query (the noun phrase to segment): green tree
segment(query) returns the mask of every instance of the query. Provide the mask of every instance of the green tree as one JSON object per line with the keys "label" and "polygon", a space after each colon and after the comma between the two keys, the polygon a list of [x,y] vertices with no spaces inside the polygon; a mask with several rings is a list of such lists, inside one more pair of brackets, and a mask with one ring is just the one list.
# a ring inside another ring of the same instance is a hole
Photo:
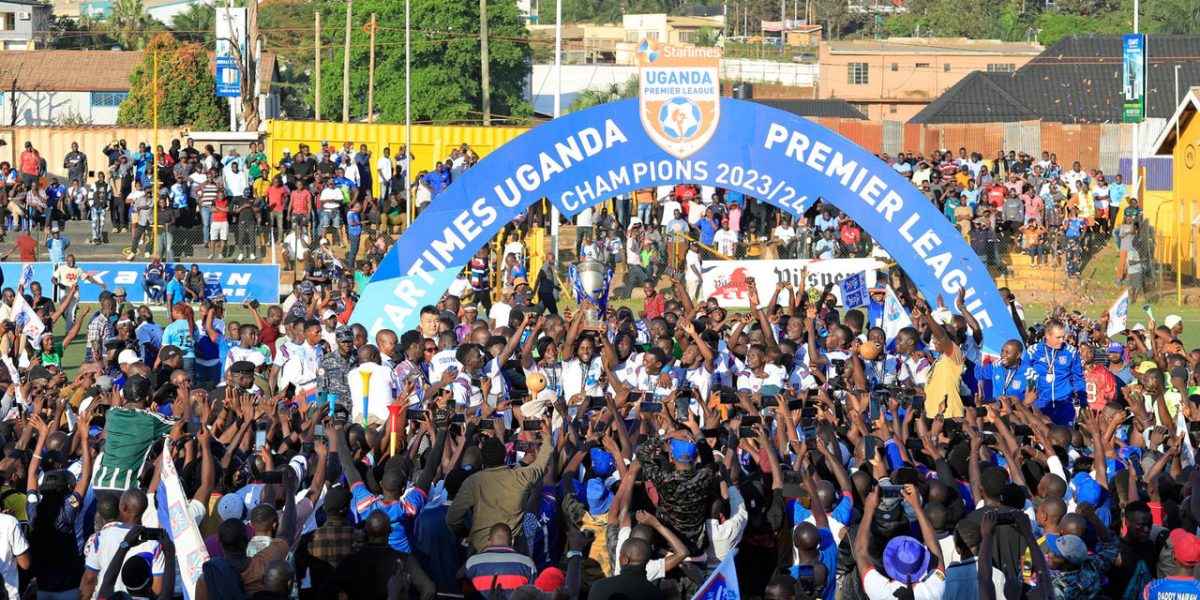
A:
{"label": "green tree", "polygon": [[701,47],[711,47],[716,46],[720,38],[720,32],[710,27],[702,27],[697,33],[697,37],[694,44]]}
{"label": "green tree", "polygon": [[154,31],[162,30],[162,24],[154,19],[145,11],[142,0],[114,0],[111,6],[110,13],[107,19],[107,24],[110,35],[115,38],[122,48],[127,50],[143,48]]}
{"label": "green tree", "polygon": [[96,50],[107,49],[117,43],[109,36],[105,25],[87,15],[82,15],[77,18],[56,16],[52,14],[48,28],[50,32],[48,44],[51,49],[72,50]]}
{"label": "green tree", "polygon": [[[479,121],[481,117],[479,11],[477,2],[444,2],[440,0],[412,0],[412,108],[414,121]],[[374,108],[383,122],[399,122],[404,120],[404,3],[393,0],[360,0],[354,3],[351,30],[350,117],[355,119],[365,117],[368,89],[369,37],[363,26],[374,12],[377,18]],[[524,99],[524,82],[530,72],[528,34],[522,22],[514,0],[491,0],[488,4],[491,108],[493,115],[526,118],[532,114],[532,108]],[[328,48],[321,61],[323,116],[340,117],[342,101],[343,29],[345,22],[345,4],[331,1],[322,4],[322,19],[337,33],[325,33],[322,44]]]}
{"label": "green tree", "polygon": [[639,93],[639,80],[636,75],[623,83],[614,83],[599,89],[587,89],[579,93],[568,107],[567,112],[574,112],[602,104],[618,100],[637,97]]}
{"label": "green tree", "polygon": [[[215,92],[215,77],[205,50],[199,43],[180,43],[168,34],[159,34],[147,44],[143,59],[131,74],[129,95],[120,105],[117,118],[117,125],[149,126],[153,124],[154,96],[158,95],[159,126],[186,126],[193,130],[204,131],[224,129],[228,125],[227,112],[218,102]],[[154,88],[153,73],[154,55],[158,53],[158,88]]]}
{"label": "green tree", "polygon": [[1150,13],[1153,19],[1158,24],[1156,29],[1158,33],[1180,35],[1192,35],[1200,33],[1200,0],[1153,0],[1150,4]]}
{"label": "green tree", "polygon": [[189,6],[187,10],[175,16],[170,29],[173,35],[182,42],[197,42],[209,49],[215,49],[216,8],[212,5],[205,3],[196,3]]}

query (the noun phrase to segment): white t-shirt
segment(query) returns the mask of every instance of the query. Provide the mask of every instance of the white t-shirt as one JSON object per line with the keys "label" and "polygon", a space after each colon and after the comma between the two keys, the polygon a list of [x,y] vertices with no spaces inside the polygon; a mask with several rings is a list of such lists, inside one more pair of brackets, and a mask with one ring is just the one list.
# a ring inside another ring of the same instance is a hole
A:
{"label": "white t-shirt", "polygon": [[382,155],[376,162],[376,168],[377,172],[383,180],[384,182],[391,181],[393,174],[393,164],[391,158]]}
{"label": "white t-shirt", "polygon": [[[905,586],[900,583],[890,579],[875,569],[870,569],[863,578],[863,590],[868,600],[893,600],[896,592]],[[914,600],[941,600],[944,592],[945,582],[944,575],[941,569],[937,569],[928,574],[923,580],[914,584],[912,588]]]}
{"label": "white t-shirt", "polygon": [[[84,550],[85,568],[97,574],[98,580],[103,582],[106,570],[112,566],[113,559],[130,528],[122,523],[110,523],[90,539]],[[160,576],[164,573],[165,565],[164,556],[158,543],[148,541],[132,546],[125,555],[127,561],[135,556],[140,555],[150,561],[152,576]],[[114,591],[128,591],[118,576]]]}
{"label": "white t-shirt", "polygon": [[593,208],[584,208],[576,217],[576,225],[580,227],[592,227],[594,223],[593,212]]}
{"label": "white t-shirt", "polygon": [[431,382],[435,382],[439,381],[445,371],[451,368],[461,369],[461,365],[456,358],[457,348],[454,348],[446,350],[442,350],[434,354],[430,362],[428,375]]}
{"label": "white t-shirt", "polygon": [[3,577],[7,593],[9,598],[20,598],[17,587],[18,579],[18,571],[15,558],[27,552],[29,547],[16,518],[7,514],[0,514],[0,573]]}
{"label": "white t-shirt", "polygon": [[[646,575],[647,581],[653,582],[665,578],[665,558],[650,560],[646,565]],[[617,556],[620,556],[620,550],[631,535],[631,527],[621,527],[618,532],[618,536],[616,546],[617,552]],[[613,561],[612,566],[614,576],[619,575],[621,568],[619,561]]]}
{"label": "white t-shirt", "polygon": [[685,281],[700,281],[702,270],[700,255],[698,251],[693,250],[689,250],[686,255],[685,259],[686,263]]}
{"label": "white t-shirt", "polygon": [[81,284],[84,278],[84,273],[82,269],[78,267],[70,267],[63,263],[54,271],[53,276],[61,287],[68,289],[74,284]]}
{"label": "white t-shirt", "polygon": [[367,400],[367,414],[378,418],[386,422],[389,417],[388,407],[394,396],[391,371],[384,366],[374,363],[363,363],[351,370],[347,375],[348,385],[351,396],[354,400],[351,410],[354,421],[359,421],[364,418],[363,409],[363,381],[361,373],[365,372],[369,373],[369,392]]}
{"label": "white t-shirt", "polygon": [[322,210],[335,210],[340,207],[344,198],[343,194],[337,187],[329,186],[322,191],[319,198]]}
{"label": "white t-shirt", "polygon": [[[251,362],[256,368],[263,365],[266,361],[265,356],[257,348],[244,348],[239,345],[229,349],[226,356],[225,369],[226,372],[234,362],[243,361]],[[335,342],[334,347],[337,347]]]}
{"label": "white t-shirt", "polygon": [[490,307],[488,314],[488,319],[494,323],[495,327],[507,326],[509,321],[509,317],[513,307],[505,302],[497,302]]}
{"label": "white t-shirt", "polygon": [[748,390],[752,392],[758,392],[763,386],[773,385],[783,388],[786,372],[783,368],[773,364],[768,364],[763,366],[763,373],[761,377],[755,374],[752,370],[748,369],[738,374],[737,381],[737,390]]}
{"label": "white t-shirt", "polygon": [[714,236],[714,245],[719,252],[727,256],[734,256],[737,242],[737,235],[731,230],[727,229],[723,229],[716,232]]}
{"label": "white t-shirt", "polygon": [[603,374],[602,359],[598,356],[594,356],[588,365],[577,358],[562,363],[562,386],[564,399],[569,402],[574,395],[582,394],[586,397],[604,396],[604,389],[599,382]]}

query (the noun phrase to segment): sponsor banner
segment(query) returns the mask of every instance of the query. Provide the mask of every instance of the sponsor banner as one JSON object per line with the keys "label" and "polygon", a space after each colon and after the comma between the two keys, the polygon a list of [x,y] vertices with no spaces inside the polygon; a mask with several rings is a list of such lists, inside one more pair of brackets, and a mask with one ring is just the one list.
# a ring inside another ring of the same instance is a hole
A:
{"label": "sponsor banner", "polygon": [[1146,40],[1144,34],[1125,34],[1123,38],[1123,67],[1122,72],[1123,94],[1123,121],[1127,123],[1139,123],[1144,120],[1145,112],[1145,46]]}
{"label": "sponsor banner", "polygon": [[[211,263],[204,264],[196,263],[205,275],[207,288],[210,295],[222,291],[229,303],[239,303],[244,299],[254,298],[266,303],[278,302],[280,294],[280,267],[276,265],[258,265]],[[79,262],[75,265],[95,281],[105,284],[110,291],[117,286],[125,287],[130,302],[137,303],[150,300],[143,287],[143,276],[147,262],[115,262],[111,263]],[[51,283],[53,264],[48,262],[19,264],[0,264],[0,269],[6,282],[16,282],[33,272],[29,280],[39,282],[42,286],[44,296],[55,298]],[[103,289],[97,284],[85,281],[80,286],[80,302],[97,302]],[[174,264],[165,264],[167,274],[173,273]],[[193,263],[180,263],[187,269]]]}
{"label": "sponsor banner", "polygon": [[[820,291],[830,284],[838,284],[845,278],[866,273],[866,288],[872,287],[876,279],[876,271],[885,264],[874,258],[808,260],[804,259],[764,260],[703,261],[701,266],[703,274],[701,292],[704,298],[716,298],[722,307],[749,307],[747,278],[754,278],[762,302],[767,302],[774,292],[777,283],[791,283],[798,288],[803,272],[807,268],[806,288]],[[841,302],[841,290],[839,285],[834,285],[832,291]],[[781,297],[780,302],[786,304],[786,300]]]}
{"label": "sponsor banner", "polygon": [[955,227],[912,184],[864,148],[808,119],[760,104],[729,98],[713,98],[707,79],[720,60],[705,49],[681,49],[647,43],[639,47],[642,98],[607,103],[560,117],[537,127],[505,144],[452,183],[397,240],[366,286],[351,318],[373,334],[386,327],[400,333],[418,326],[420,306],[436,304],[453,279],[441,273],[460,270],[480,248],[534,203],[547,198],[567,219],[606,200],[658,185],[688,184],[718,187],[752,197],[799,217],[820,198],[835,205],[879,242],[927,299],[951,298],[963,289],[966,307],[985,331],[983,351],[998,355],[1004,342],[1020,337],[991,274]]}

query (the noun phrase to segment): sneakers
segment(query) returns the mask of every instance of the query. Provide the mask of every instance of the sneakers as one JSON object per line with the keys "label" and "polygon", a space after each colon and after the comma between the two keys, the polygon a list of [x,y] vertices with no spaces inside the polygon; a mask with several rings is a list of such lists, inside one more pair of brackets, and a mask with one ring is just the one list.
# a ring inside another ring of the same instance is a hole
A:
{"label": "sneakers", "polygon": [[257,260],[257,258],[255,254],[251,254],[249,258],[253,261]]}
{"label": "sneakers", "polygon": [[143,255],[144,258],[148,259],[151,257],[151,253],[149,251],[145,251]]}
{"label": "sneakers", "polygon": [[210,252],[207,256],[207,259],[211,259],[210,260],[214,258],[214,253]]}
{"label": "sneakers", "polygon": [[237,261],[239,262],[243,260],[244,258],[244,253],[239,253],[236,258]]}

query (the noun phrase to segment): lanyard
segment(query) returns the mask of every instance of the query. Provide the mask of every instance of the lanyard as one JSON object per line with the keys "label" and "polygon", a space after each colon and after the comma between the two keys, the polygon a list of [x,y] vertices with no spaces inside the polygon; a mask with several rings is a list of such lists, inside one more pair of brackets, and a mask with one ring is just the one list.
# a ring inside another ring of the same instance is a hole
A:
{"label": "lanyard", "polygon": [[1016,376],[1018,367],[1012,367],[1011,369],[1006,367],[1005,370],[1005,379],[1004,386],[1001,391],[1001,396],[1007,393],[1012,383]]}

